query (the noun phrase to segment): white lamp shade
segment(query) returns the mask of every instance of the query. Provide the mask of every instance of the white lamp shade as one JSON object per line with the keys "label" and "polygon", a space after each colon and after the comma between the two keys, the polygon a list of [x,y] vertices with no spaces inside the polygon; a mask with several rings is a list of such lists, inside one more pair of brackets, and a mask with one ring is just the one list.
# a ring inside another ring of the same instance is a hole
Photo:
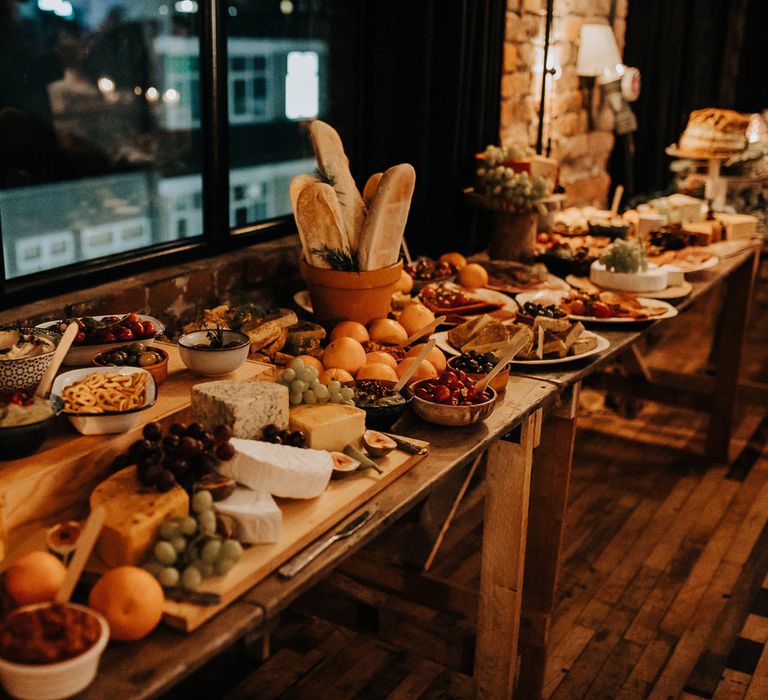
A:
{"label": "white lamp shade", "polygon": [[621,73],[620,68],[622,61],[612,28],[606,24],[583,24],[581,28],[580,45],[577,60],[577,73],[581,76],[588,76],[593,77]]}

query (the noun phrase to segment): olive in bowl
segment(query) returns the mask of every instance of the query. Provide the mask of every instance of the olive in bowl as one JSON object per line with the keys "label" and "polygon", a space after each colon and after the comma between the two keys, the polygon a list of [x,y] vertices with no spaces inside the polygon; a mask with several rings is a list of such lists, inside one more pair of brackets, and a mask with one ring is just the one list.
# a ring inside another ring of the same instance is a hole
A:
{"label": "olive in bowl", "polygon": [[183,335],[179,338],[179,350],[182,361],[191,370],[203,376],[219,376],[227,374],[239,368],[247,360],[250,350],[250,340],[246,334],[235,331],[222,329],[194,331]]}
{"label": "olive in bowl", "polygon": [[418,416],[429,422],[447,426],[463,426],[478,423],[486,419],[494,410],[497,396],[497,392],[489,386],[481,392],[477,392],[474,381],[463,371],[446,370],[436,379],[419,380],[410,387],[414,394],[413,407]]}
{"label": "olive in bowl", "polygon": [[[448,360],[448,366],[453,370],[460,370],[466,373],[473,381],[478,382],[486,376],[495,366],[500,359],[492,352],[481,353],[473,350],[458,356],[453,357]],[[500,393],[505,391],[510,375],[511,367],[508,363],[490,382],[490,387]]]}
{"label": "olive in bowl", "polygon": [[400,392],[393,392],[396,382],[388,380],[361,379],[356,381],[351,385],[354,391],[353,399],[356,407],[363,409],[366,413],[366,426],[371,429],[381,431],[388,431],[398,419],[406,410],[413,400],[413,396],[408,389],[404,389]]}
{"label": "olive in bowl", "polygon": [[92,364],[99,367],[110,366],[125,366],[140,367],[151,373],[157,385],[164,382],[168,374],[168,353],[162,349],[139,342],[134,343],[105,352],[97,354],[92,360]]}

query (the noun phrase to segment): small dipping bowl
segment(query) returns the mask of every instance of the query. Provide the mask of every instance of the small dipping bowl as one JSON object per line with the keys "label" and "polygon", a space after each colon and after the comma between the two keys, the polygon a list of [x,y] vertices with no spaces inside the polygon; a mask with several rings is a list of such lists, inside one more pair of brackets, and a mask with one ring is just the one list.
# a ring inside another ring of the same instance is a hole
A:
{"label": "small dipping bowl", "polygon": [[[511,369],[511,365],[507,364],[491,381],[489,386],[498,393],[502,393],[506,390],[507,384],[510,377]],[[476,383],[485,378],[488,374],[468,372],[462,370]],[[449,358],[447,363],[449,368],[453,370],[457,369],[455,365],[460,356],[454,356]]]}
{"label": "small dipping bowl", "polygon": [[0,427],[0,460],[9,460],[18,459],[29,456],[37,452],[48,437],[52,425],[56,417],[61,413],[63,406],[62,400],[57,396],[51,396],[49,401],[53,410],[52,415],[40,421],[23,425]]}
{"label": "small dipping bowl", "polygon": [[[390,406],[374,407],[357,406],[366,412],[366,418],[365,422],[367,428],[378,431],[388,431],[392,426],[403,414],[411,404],[414,398],[411,390],[406,387],[400,393],[406,401],[403,403]],[[390,389],[394,387],[397,382],[386,380],[375,380]],[[344,385],[350,386],[354,388],[359,382],[349,382]]]}
{"label": "small dipping bowl", "polygon": [[431,380],[425,379],[412,384],[411,389],[414,393],[413,402],[413,409],[418,416],[431,423],[440,425],[457,427],[475,424],[483,421],[490,416],[496,405],[497,392],[491,388],[486,389],[491,393],[491,398],[487,401],[478,404],[453,406],[434,402],[419,398],[415,393],[420,386]]}
{"label": "small dipping bowl", "polygon": [[178,340],[180,356],[185,365],[191,370],[203,376],[220,376],[228,374],[242,366],[247,359],[250,351],[250,340],[245,334],[235,331],[223,330],[223,343],[226,344],[233,341],[237,341],[237,345],[228,348],[194,347],[198,345],[206,345],[210,342],[209,331],[201,330],[182,335]]}

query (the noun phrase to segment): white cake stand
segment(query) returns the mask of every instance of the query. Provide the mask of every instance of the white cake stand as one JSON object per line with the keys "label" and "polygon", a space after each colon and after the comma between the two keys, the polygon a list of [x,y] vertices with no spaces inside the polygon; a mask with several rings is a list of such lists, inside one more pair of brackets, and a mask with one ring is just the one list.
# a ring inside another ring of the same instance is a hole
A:
{"label": "white cake stand", "polygon": [[721,164],[731,158],[733,154],[722,155],[705,154],[701,152],[680,150],[676,143],[667,148],[665,152],[672,157],[704,161],[708,162],[708,175],[705,187],[705,197],[711,204],[713,211],[724,211],[727,189],[727,184],[721,176]]}

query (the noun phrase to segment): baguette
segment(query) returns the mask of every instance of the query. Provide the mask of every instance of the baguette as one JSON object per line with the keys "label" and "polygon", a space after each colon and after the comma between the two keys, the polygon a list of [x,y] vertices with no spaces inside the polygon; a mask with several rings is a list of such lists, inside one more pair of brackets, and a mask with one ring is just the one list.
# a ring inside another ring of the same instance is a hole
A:
{"label": "baguette", "polygon": [[331,182],[341,207],[346,234],[352,250],[357,250],[366,212],[365,205],[349,170],[349,161],[345,153],[340,136],[331,126],[319,120],[314,120],[310,125],[310,132],[317,162],[320,170]]}
{"label": "baguette", "polygon": [[317,178],[308,174],[301,174],[294,177],[290,184],[289,194],[291,205],[302,247],[304,259],[309,263],[311,259],[310,252],[306,237],[306,232],[302,230],[297,214],[297,203],[300,192],[307,186],[320,181]]}
{"label": "baguette", "polygon": [[388,169],[382,177],[364,223],[358,249],[361,270],[373,270],[387,267],[397,262],[400,250],[407,218],[415,185],[415,169],[409,164],[400,164]]}
{"label": "baguette", "polygon": [[303,230],[310,258],[309,263],[320,268],[331,269],[332,267],[326,256],[322,255],[323,250],[332,250],[349,254],[350,246],[344,227],[344,223],[340,204],[332,187],[326,183],[317,182],[304,187],[298,195],[296,209],[296,216],[300,231]]}
{"label": "baguette", "polygon": [[363,197],[366,207],[370,207],[383,174],[384,173],[378,172],[369,177],[363,189]]}

